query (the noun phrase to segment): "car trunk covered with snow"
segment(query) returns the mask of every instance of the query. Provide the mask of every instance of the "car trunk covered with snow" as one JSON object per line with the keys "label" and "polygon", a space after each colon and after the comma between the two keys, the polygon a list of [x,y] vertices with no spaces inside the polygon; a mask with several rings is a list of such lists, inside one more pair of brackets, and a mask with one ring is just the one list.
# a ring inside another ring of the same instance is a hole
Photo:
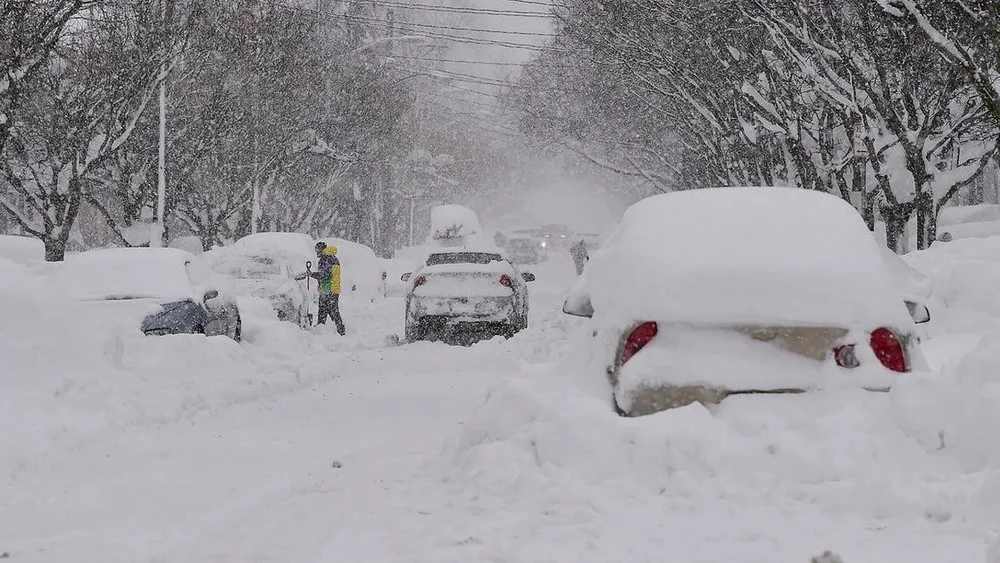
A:
{"label": "car trunk covered with snow", "polygon": [[497,252],[459,250],[454,252],[440,252],[429,255],[424,265],[408,277],[411,284],[406,300],[407,340],[419,339],[428,332],[471,327],[511,334],[527,325],[527,293],[524,277]]}
{"label": "car trunk covered with snow", "polygon": [[722,390],[721,396],[734,392],[784,392],[842,385],[886,389],[897,373],[924,366],[914,338],[914,324],[873,238],[854,209],[834,196],[790,188],[753,187],[709,189],[651,197],[634,205],[587,266],[584,277],[567,300],[567,310],[592,308],[598,332],[594,364],[610,378],[620,409],[631,414],[644,414],[696,400],[712,400],[705,390]]}

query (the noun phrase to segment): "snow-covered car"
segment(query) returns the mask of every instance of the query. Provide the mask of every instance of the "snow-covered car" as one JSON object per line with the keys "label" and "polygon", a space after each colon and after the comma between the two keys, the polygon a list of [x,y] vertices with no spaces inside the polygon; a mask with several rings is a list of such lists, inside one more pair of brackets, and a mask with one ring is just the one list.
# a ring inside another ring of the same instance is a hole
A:
{"label": "snow-covered car", "polygon": [[307,261],[315,262],[314,242],[309,235],[299,233],[269,232],[249,235],[240,239],[230,246],[217,248],[203,254],[202,258],[209,264],[214,272],[231,280],[238,295],[266,300],[274,311],[278,320],[295,323],[302,328],[310,325],[309,316],[312,299],[307,282],[294,280],[294,276],[305,271]]}
{"label": "snow-covered car", "polygon": [[986,238],[1000,235],[1000,205],[994,204],[980,204],[965,206],[953,206],[942,209],[938,216],[936,240],[943,242],[968,238]]}
{"label": "snow-covered car", "polygon": [[527,283],[535,280],[534,275],[528,272],[521,272],[497,251],[457,249],[453,251],[443,251],[430,254],[422,266],[412,273],[403,274],[402,279],[411,283],[406,297],[405,336],[407,341],[444,338],[457,332],[483,336],[501,335],[510,337],[528,326],[529,307]]}
{"label": "snow-covered car", "polygon": [[545,257],[545,253],[538,241],[532,238],[522,237],[517,237],[506,240],[504,245],[508,258],[515,264],[525,264],[532,265],[540,263]]}
{"label": "snow-covered car", "polygon": [[330,237],[317,239],[324,242],[329,246],[336,246],[338,259],[341,265],[341,301],[347,303],[371,303],[386,294],[385,281],[382,275],[383,268],[373,250],[368,246],[338,238]]}
{"label": "snow-covered car", "polygon": [[240,342],[243,324],[235,299],[195,256],[183,250],[167,248],[114,248],[88,251],[68,257],[54,274],[57,287],[66,294],[90,305],[94,314],[119,319],[138,328],[146,335],[188,334],[223,335]]}
{"label": "snow-covered car", "polygon": [[564,313],[592,317],[593,339],[580,353],[591,375],[609,382],[613,406],[622,415],[639,416],[696,402],[714,404],[733,394],[800,392],[842,386],[887,391],[900,374],[925,367],[913,321],[875,242],[857,212],[848,203],[827,194],[794,188],[742,187],[685,191],[651,197],[632,205],[625,213],[621,223],[592,258],[564,304]]}
{"label": "snow-covered car", "polygon": [[923,324],[929,322],[931,318],[928,302],[933,292],[933,285],[930,278],[908,264],[902,257],[883,245],[878,244],[886,266],[915,324]]}
{"label": "snow-covered car", "polygon": [[386,274],[386,287],[385,292],[386,296],[399,297],[405,296],[409,288],[409,284],[401,279],[402,274],[414,271],[423,262],[420,260],[397,256],[390,259],[380,259],[382,269]]}

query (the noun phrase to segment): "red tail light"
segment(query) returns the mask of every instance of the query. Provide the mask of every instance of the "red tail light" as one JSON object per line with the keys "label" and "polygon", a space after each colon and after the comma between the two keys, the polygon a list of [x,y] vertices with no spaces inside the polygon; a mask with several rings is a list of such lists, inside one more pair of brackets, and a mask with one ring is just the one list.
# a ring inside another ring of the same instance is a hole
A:
{"label": "red tail light", "polygon": [[510,288],[513,288],[513,283],[511,278],[507,275],[502,275],[500,278],[500,284]]}
{"label": "red tail light", "polygon": [[901,342],[895,333],[889,329],[884,327],[877,329],[871,333],[870,342],[871,347],[879,361],[888,369],[900,373],[908,371],[905,353]]}
{"label": "red tail light", "polygon": [[415,279],[414,283],[414,287],[418,287],[426,283],[427,280],[425,276],[420,276]]}
{"label": "red tail light", "polygon": [[651,341],[658,333],[658,325],[654,322],[645,322],[634,328],[626,340],[621,356],[621,365],[623,365]]}

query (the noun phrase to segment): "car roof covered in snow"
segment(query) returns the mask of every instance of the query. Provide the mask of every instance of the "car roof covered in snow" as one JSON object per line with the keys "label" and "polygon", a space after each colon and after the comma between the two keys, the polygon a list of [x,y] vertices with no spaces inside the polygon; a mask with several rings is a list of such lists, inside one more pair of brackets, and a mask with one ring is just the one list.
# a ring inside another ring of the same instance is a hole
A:
{"label": "car roof covered in snow", "polygon": [[764,187],[738,187],[684,191],[650,197],[627,208],[621,223],[587,265],[587,290],[597,315],[617,317],[623,322],[649,320],[700,323],[792,324],[810,326],[828,325],[869,328],[884,325],[907,329],[913,324],[880,255],[877,244],[854,208],[840,199],[824,193],[794,188]]}
{"label": "car roof covered in snow", "polygon": [[176,300],[199,299],[184,264],[197,259],[193,255],[183,250],[171,248],[114,248],[88,251],[68,257],[56,273],[57,282],[63,291],[78,299],[133,299],[146,298],[160,300]]}
{"label": "car roof covered in snow", "polygon": [[314,253],[314,241],[309,235],[300,233],[280,232],[267,232],[265,233],[257,233],[246,236],[237,241],[230,247],[246,254],[259,254],[273,256],[280,256],[297,257],[301,256],[312,257]]}

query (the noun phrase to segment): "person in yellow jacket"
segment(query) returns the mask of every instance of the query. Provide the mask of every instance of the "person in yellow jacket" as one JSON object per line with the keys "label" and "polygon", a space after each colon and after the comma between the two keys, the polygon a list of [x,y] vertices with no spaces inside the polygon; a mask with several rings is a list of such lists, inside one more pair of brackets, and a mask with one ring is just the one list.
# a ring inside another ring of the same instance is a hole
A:
{"label": "person in yellow jacket", "polygon": [[341,291],[341,265],[337,255],[338,247],[320,241],[314,245],[318,260],[317,270],[297,277],[302,279],[308,276],[316,279],[319,283],[319,300],[317,324],[325,324],[328,316],[336,325],[339,335],[346,335],[346,329],[339,308],[339,298]]}

